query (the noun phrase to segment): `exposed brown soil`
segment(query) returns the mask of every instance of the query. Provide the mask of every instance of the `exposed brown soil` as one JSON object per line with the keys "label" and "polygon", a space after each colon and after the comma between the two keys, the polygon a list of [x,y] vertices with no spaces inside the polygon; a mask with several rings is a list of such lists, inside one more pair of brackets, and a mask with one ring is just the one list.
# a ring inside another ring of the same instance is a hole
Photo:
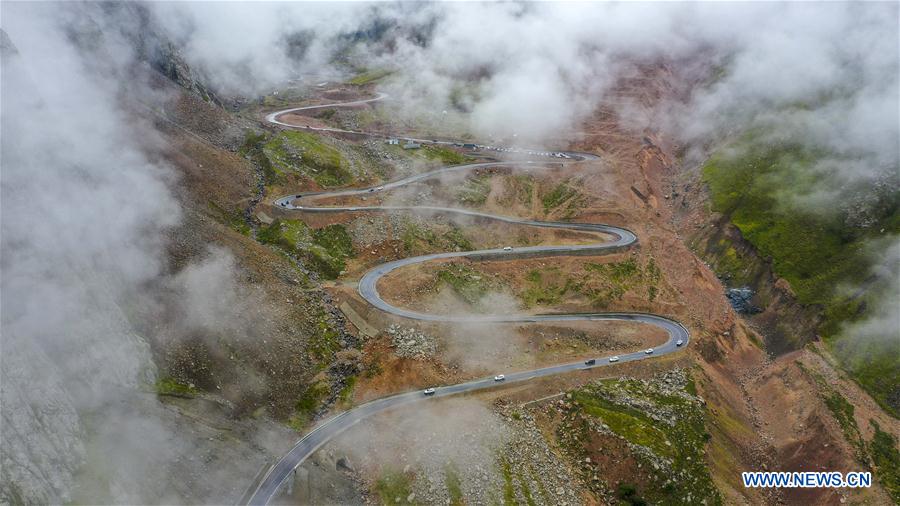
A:
{"label": "exposed brown soil", "polygon": [[[698,362],[707,381],[700,382],[701,390],[715,413],[716,430],[709,455],[717,480],[727,496],[736,501],[740,495],[751,501],[786,501],[791,504],[833,503],[840,501],[839,495],[828,489],[777,491],[766,497],[758,497],[739,486],[736,471],[758,469],[783,470],[820,469],[862,470],[853,455],[813,385],[799,379],[803,374],[794,361],[815,362],[828,378],[838,374],[824,361],[807,351],[781,357],[773,363],[757,343],[773,343],[773,336],[768,334],[776,322],[790,326],[795,322],[808,321],[806,311],[791,300],[789,288],[772,280],[773,299],[784,301],[773,306],[771,313],[753,321],[760,323],[762,334],[748,326],[726,304],[722,295],[724,288],[714,274],[688,250],[685,243],[691,235],[716,225],[715,218],[707,214],[705,190],[689,172],[674,162],[675,145],[651,132],[643,132],[643,139],[598,135],[594,138],[606,155],[618,159],[617,170],[646,198],[642,201],[633,190],[630,199],[648,215],[639,234],[643,244],[660,245],[667,253],[660,252],[660,262],[689,307],[706,307],[706,311],[688,315],[693,319],[704,315],[713,338],[697,344]],[[664,85],[661,77],[672,76],[672,70],[663,66],[643,70],[649,78],[640,88],[642,100],[649,105],[658,96],[676,97],[679,92]],[[842,388],[846,397],[859,411],[886,423],[897,434],[897,423],[882,412],[858,387],[852,388],[845,383]],[[887,498],[880,488],[874,487],[868,491],[847,491],[848,496],[880,503]],[[600,113],[594,125],[600,132],[614,130],[617,123],[615,113]],[[677,200],[664,198],[676,187],[689,192]],[[867,419],[856,421],[861,429],[869,425]],[[619,190],[628,193],[624,185]]]}

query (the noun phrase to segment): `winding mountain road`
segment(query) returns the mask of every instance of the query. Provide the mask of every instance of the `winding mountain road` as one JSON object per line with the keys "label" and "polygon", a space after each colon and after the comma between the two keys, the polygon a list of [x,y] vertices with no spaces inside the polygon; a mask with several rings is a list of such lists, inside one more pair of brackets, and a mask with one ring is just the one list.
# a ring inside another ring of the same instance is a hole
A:
{"label": "winding mountain road", "polygon": [[[502,248],[472,251],[439,253],[406,258],[376,266],[360,279],[358,290],[361,297],[378,309],[401,317],[432,322],[480,322],[503,323],[578,321],[627,321],[648,324],[663,329],[669,335],[666,342],[654,348],[651,355],[642,351],[619,355],[617,363],[636,361],[672,353],[687,345],[690,336],[686,328],[678,322],[654,314],[630,313],[515,314],[511,315],[432,315],[393,306],[382,298],[377,289],[379,279],[398,268],[419,263],[451,258],[468,258],[481,260],[527,258],[572,255],[593,255],[625,248],[637,241],[636,235],[627,229],[601,224],[526,220],[456,208],[421,206],[389,206],[309,207],[308,203],[325,198],[368,194],[386,191],[443,174],[496,166],[524,166],[526,170],[546,169],[537,165],[547,163],[530,160],[518,160],[503,162],[488,162],[446,167],[394,181],[377,187],[287,195],[276,200],[273,204],[285,210],[315,213],[419,211],[460,215],[495,220],[518,225],[595,232],[614,237],[611,241],[579,245],[536,246],[507,249]],[[495,387],[573,371],[609,366],[609,357],[597,357],[592,365],[582,361],[568,363],[526,371],[507,373],[502,384],[489,377],[437,388],[428,397],[420,390],[398,394],[365,403],[325,421],[299,440],[293,448],[268,470],[248,500],[250,505],[265,505],[273,498],[281,485],[302,462],[324,444],[360,421],[385,410],[417,402]],[[306,130],[347,133],[384,138],[386,135],[330,128],[300,127],[279,121],[279,117],[297,111],[323,108],[356,106],[387,98],[383,93],[371,99],[294,108],[272,113],[265,117],[268,122],[281,126]],[[545,157],[554,163],[576,163],[599,158],[592,154],[572,152],[551,152],[531,150],[515,150],[519,154]],[[454,142],[400,137],[402,140],[426,143],[450,144]],[[488,145],[479,148],[498,149]]]}

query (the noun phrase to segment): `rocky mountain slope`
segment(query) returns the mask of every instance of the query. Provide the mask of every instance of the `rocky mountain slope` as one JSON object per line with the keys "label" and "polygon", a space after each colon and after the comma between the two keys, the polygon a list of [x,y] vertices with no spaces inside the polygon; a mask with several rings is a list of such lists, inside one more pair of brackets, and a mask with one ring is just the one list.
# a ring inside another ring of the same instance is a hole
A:
{"label": "rocky mountain slope", "polygon": [[[33,255],[78,272],[41,300],[78,299],[65,318],[35,332],[14,317],[42,313],[36,303],[4,317],[2,380],[3,453],[0,499],[8,503],[237,503],[271,463],[320,420],[371,399],[400,391],[653,346],[661,336],[634,325],[442,325],[394,318],[371,308],[356,293],[355,281],[372,266],[411,255],[509,245],[574,244],[597,239],[589,234],[536,230],[478,220],[455,220],[441,214],[299,213],[277,208],[273,197],[330,188],[372,185],[442,166],[496,158],[498,152],[432,146],[411,150],[360,136],[279,130],[262,121],[268,111],[291,106],[371,97],[392,74],[371,69],[343,82],[292,82],[261,97],[230,97],[201,69],[193,68],[141,5],[109,5],[67,28],[66,36],[88,64],[77,71],[96,77],[115,74],[109,106],[137,142],[135,160],[147,161],[166,193],[143,180],[75,230],[100,230],[99,248],[72,261],[54,247],[15,250],[18,262]],[[361,423],[317,452],[287,483],[277,501],[288,503],[719,504],[887,504],[900,498],[897,452],[900,424],[889,412],[896,393],[847,375],[815,335],[828,318],[744,229],[733,206],[717,207],[718,181],[656,129],[635,131],[619,105],[627,99],[635,116],[650,117],[660,100],[684,98],[698,83],[682,76],[673,62],[639,63],[574,131],[557,131],[546,148],[583,150],[600,156],[598,163],[525,172],[513,165],[420,182],[392,192],[333,199],[329,204],[449,205],[537,219],[590,221],[628,227],[641,239],[627,251],[598,257],[446,262],[402,270],[383,279],[383,295],[397,305],[435,312],[647,311],[683,321],[693,337],[684,353],[513,386],[384,414]],[[396,103],[286,114],[296,124],[464,137],[453,123],[393,119]],[[872,470],[878,483],[870,489],[755,490],[739,484],[741,470]],[[156,270],[123,285],[128,269],[95,272],[123,242]],[[3,32],[4,88],[33,89],[13,62],[22,57]],[[130,205],[153,207],[167,225],[147,232],[128,221]],[[53,118],[54,98],[35,96],[29,106],[42,118]],[[133,59],[120,66],[102,63],[116,55],[120,36]],[[74,192],[68,211],[80,216],[77,197],[95,199],[100,192]],[[78,146],[78,141],[51,130],[53,145]],[[31,211],[57,224],[52,204]],[[74,248],[83,239],[60,234],[58,244]],[[753,297],[725,296],[746,283]],[[871,222],[894,231],[890,213]],[[106,180],[82,162],[87,181]],[[4,283],[4,299],[18,294]],[[115,144],[99,157],[118,154]]]}

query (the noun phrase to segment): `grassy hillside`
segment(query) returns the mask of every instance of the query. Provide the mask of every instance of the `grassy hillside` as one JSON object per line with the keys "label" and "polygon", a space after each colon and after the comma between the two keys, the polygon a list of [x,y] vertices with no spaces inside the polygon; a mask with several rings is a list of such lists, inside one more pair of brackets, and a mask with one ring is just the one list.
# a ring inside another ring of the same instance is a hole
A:
{"label": "grassy hillside", "polygon": [[256,237],[262,243],[275,245],[280,247],[286,251],[300,256],[314,269],[326,278],[334,279],[343,271],[346,265],[346,259],[354,255],[352,240],[344,225],[335,224],[319,229],[311,230],[302,220],[274,220],[269,226],[260,229]]}
{"label": "grassy hillside", "polygon": [[360,86],[372,83],[390,75],[393,71],[386,69],[372,69],[360,73],[348,81],[349,84]]}
{"label": "grassy hillside", "polygon": [[[862,196],[866,206],[866,222],[862,226],[852,215],[845,199],[829,196],[829,206],[811,206],[822,187],[823,175],[816,170],[816,163],[824,159],[827,154],[803,149],[794,145],[764,146],[746,137],[729,149],[713,156],[703,168],[703,179],[709,186],[713,210],[726,215],[764,259],[769,260],[775,273],[789,282],[799,302],[820,308],[824,320],[818,332],[833,345],[841,335],[843,324],[867,318],[867,310],[877,306],[886,293],[886,286],[890,280],[879,280],[872,275],[872,245],[900,232],[900,214],[897,193],[873,192]],[[859,382],[887,409],[896,415],[900,412],[900,345],[886,335],[881,344],[843,342],[836,355]],[[844,188],[841,196],[860,197]]]}
{"label": "grassy hillside", "polygon": [[305,132],[291,131],[281,131],[264,145],[263,152],[271,163],[272,168],[279,174],[297,171],[313,179],[322,187],[331,187],[345,185],[353,181],[353,177],[348,168],[348,164],[339,151],[322,141],[319,137]]}
{"label": "grassy hillside", "polygon": [[867,443],[864,438],[854,417],[855,408],[841,393],[834,389],[822,375],[805,367],[799,360],[796,364],[807,373],[817,384],[821,398],[840,426],[846,440],[855,450],[857,459],[865,466],[873,468],[875,477],[893,498],[900,504],[900,454],[896,441],[892,435],[881,430],[877,422],[870,420],[874,433],[872,440]]}
{"label": "grassy hillside", "polygon": [[[602,462],[607,451],[615,443],[595,444],[607,438],[624,442],[630,454],[604,466],[609,474],[617,475],[621,481],[606,483],[606,489],[614,491],[623,504],[722,504],[722,499],[712,480],[705,456],[709,435],[706,425],[707,413],[701,400],[688,392],[690,381],[682,371],[672,371],[650,381],[633,379],[610,379],[597,381],[571,393],[572,402],[563,423],[557,430],[564,449],[575,457],[577,462]],[[591,476],[598,470],[590,469]]]}

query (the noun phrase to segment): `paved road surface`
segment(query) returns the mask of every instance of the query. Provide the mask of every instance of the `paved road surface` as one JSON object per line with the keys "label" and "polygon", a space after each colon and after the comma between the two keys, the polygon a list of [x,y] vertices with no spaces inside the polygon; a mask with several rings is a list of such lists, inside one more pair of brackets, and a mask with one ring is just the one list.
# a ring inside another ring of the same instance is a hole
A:
{"label": "paved road surface", "polygon": [[[515,156],[544,157],[545,161],[525,160],[479,163],[447,167],[397,180],[376,187],[289,195],[277,199],[274,204],[284,209],[300,212],[373,212],[420,211],[461,215],[529,226],[596,232],[613,237],[610,241],[579,245],[522,247],[505,250],[501,248],[475,251],[439,253],[407,258],[379,265],[365,274],[358,283],[361,297],[380,310],[411,319],[440,322],[479,322],[512,323],[557,321],[630,321],[652,325],[667,331],[668,341],[654,348],[651,355],[642,351],[619,355],[619,363],[641,360],[675,352],[686,346],[690,337],[686,328],[677,322],[658,315],[638,313],[518,314],[508,315],[433,315],[392,306],[381,297],[377,289],[379,279],[393,270],[409,265],[447,258],[506,259],[567,255],[598,254],[627,247],[637,241],[635,234],[624,228],[592,223],[546,222],[494,215],[464,209],[428,206],[310,207],[310,203],[326,198],[367,194],[386,191],[443,174],[503,165],[519,170],[543,170],[548,163],[577,163],[598,158],[592,154],[572,152],[552,152],[519,149],[510,153]],[[417,402],[496,387],[500,384],[491,377],[454,385],[436,387],[433,395],[425,396],[421,390],[403,393],[365,403],[323,422],[305,436],[269,470],[251,496],[247,504],[265,505],[274,497],[280,486],[301,463],[321,446],[360,421],[385,410]],[[535,378],[610,365],[609,357],[597,357],[593,366],[580,361],[526,371],[506,373],[502,384],[524,382]],[[385,135],[329,128],[298,127],[279,121],[280,116],[294,111],[343,106],[355,106],[383,99],[387,95],[381,94],[375,98],[343,103],[294,108],[269,114],[265,120],[278,125],[309,130],[351,133],[385,138]],[[432,142],[440,144],[455,144],[451,141],[399,138],[419,142]],[[500,150],[504,148],[480,145],[479,149]],[[675,345],[680,339],[683,343],[682,347]]]}

